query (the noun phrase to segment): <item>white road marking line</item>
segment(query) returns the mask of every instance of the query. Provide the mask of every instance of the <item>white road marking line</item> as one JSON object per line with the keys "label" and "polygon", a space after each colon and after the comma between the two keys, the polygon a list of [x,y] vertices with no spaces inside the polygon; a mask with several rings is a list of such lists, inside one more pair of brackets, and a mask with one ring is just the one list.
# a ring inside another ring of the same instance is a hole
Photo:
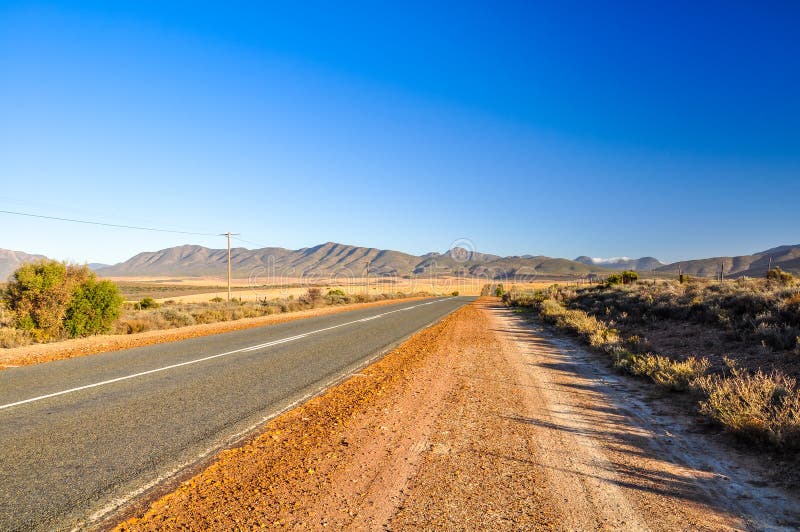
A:
{"label": "white road marking line", "polygon": [[440,299],[387,312],[368,318],[356,320],[281,339],[222,353],[170,365],[111,379],[39,396],[3,405],[0,405],[0,410],[6,409],[63,395],[119,382],[198,363],[239,353],[256,351],[265,348],[297,340],[315,334],[346,326],[379,318],[396,312],[408,310],[433,303],[444,301],[447,299]]}

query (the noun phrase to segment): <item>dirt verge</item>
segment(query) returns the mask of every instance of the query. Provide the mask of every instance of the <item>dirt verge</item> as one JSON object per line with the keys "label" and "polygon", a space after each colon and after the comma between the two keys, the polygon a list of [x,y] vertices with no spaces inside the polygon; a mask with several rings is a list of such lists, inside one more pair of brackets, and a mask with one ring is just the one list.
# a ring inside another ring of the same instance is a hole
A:
{"label": "dirt verge", "polygon": [[668,410],[647,405],[646,388],[636,381],[615,376],[591,354],[526,322],[486,297],[416,335],[381,360],[321,396],[267,423],[264,433],[242,447],[220,453],[213,465],[156,502],[145,513],[120,524],[118,530],[195,529],[248,529],[257,527],[389,529],[726,530],[758,529],[789,530],[800,525],[798,498],[771,487],[754,465],[693,430],[690,421]]}

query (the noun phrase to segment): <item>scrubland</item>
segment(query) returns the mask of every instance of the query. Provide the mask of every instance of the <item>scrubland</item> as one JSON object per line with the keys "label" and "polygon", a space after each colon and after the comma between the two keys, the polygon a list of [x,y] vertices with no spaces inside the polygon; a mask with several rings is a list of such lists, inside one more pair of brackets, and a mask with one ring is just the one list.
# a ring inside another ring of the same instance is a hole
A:
{"label": "scrubland", "polygon": [[800,373],[800,288],[792,278],[784,276],[771,279],[741,279],[723,282],[703,280],[634,282],[624,285],[599,285],[581,288],[557,286],[535,291],[513,289],[503,296],[507,305],[535,312],[541,319],[578,336],[596,350],[609,356],[613,365],[625,372],[646,378],[669,390],[692,394],[698,411],[734,434],[752,443],[767,444],[782,451],[796,452],[800,447],[800,391],[796,385]]}

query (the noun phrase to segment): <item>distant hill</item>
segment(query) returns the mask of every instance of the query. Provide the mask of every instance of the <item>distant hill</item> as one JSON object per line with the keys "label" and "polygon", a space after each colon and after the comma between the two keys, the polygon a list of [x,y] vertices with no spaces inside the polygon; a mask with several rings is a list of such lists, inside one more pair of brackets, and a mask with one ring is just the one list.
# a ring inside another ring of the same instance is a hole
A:
{"label": "distant hill", "polygon": [[5,282],[12,273],[21,265],[27,263],[34,262],[38,260],[46,258],[42,255],[29,254],[19,251],[15,251],[4,249],[0,249],[0,282]]}
{"label": "distant hill", "polygon": [[[444,253],[430,253],[418,256],[391,250],[382,250],[328,242],[317,246],[295,250],[272,247],[253,250],[238,248],[231,249],[231,263],[234,276],[240,278],[255,275],[264,279],[267,275],[293,277],[308,276],[363,277],[368,263],[370,275],[395,275],[400,276],[462,273],[460,274],[496,278],[506,275],[527,276],[571,277],[596,272],[608,272],[604,268],[583,264],[573,261],[540,256],[514,257],[503,257],[455,248]],[[223,249],[211,249],[195,245],[185,245],[152,252],[143,252],[122,263],[99,269],[98,273],[105,276],[195,276],[218,275],[226,271],[227,251]]]}
{"label": "distant hill", "polygon": [[777,266],[786,271],[800,275],[800,245],[784,245],[750,255],[727,257],[720,257],[676,262],[657,269],[658,272],[676,274],[680,271],[694,276],[715,277],[718,273],[722,264],[726,275],[732,277],[739,277],[743,276],[758,277],[764,276],[770,264],[770,258],[773,267]]}
{"label": "distant hill", "polygon": [[574,259],[577,262],[588,265],[605,267],[609,269],[622,270],[649,271],[664,266],[664,263],[653,257],[644,257],[636,259],[625,257],[603,258],[594,258],[586,256],[581,256]]}

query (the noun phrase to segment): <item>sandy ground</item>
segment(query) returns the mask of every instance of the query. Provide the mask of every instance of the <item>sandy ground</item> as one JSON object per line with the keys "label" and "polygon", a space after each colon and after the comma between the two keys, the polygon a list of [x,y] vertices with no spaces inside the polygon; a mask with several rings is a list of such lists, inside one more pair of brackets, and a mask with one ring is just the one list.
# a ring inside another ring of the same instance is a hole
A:
{"label": "sandy ground", "polygon": [[216,323],[194,325],[172,329],[156,330],[133,334],[101,335],[42,344],[37,344],[0,350],[0,370],[4,369],[88,355],[186,339],[286,322],[309,317],[326,315],[346,311],[418,300],[424,298],[404,298],[326,307]]}
{"label": "sandy ground", "polygon": [[690,420],[645,400],[647,389],[636,381],[610,374],[595,356],[552,336],[487,298],[463,308],[414,337],[379,361],[321,396],[271,421],[261,434],[242,447],[222,452],[214,464],[118,527],[123,530],[188,529],[249,529],[257,527],[379,529],[734,530],[794,529],[800,526],[799,500],[769,486],[755,464],[694,429]]}

